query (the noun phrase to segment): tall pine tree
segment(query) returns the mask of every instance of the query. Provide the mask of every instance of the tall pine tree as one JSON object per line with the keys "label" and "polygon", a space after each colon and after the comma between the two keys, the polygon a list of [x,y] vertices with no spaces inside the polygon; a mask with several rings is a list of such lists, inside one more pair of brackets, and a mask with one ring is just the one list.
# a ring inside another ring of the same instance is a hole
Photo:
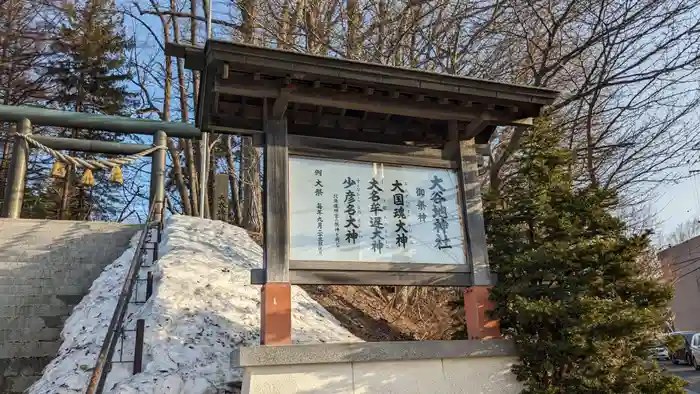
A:
{"label": "tall pine tree", "polygon": [[646,349],[663,326],[665,309],[672,296],[671,288],[641,275],[635,259],[649,247],[649,234],[629,235],[623,222],[609,213],[616,202],[614,193],[594,187],[575,187],[570,177],[570,151],[561,148],[559,133],[545,120],[540,120],[526,138],[513,166],[515,170],[506,179],[499,192],[486,196],[485,201],[490,260],[500,279],[493,289],[491,297],[497,304],[493,315],[500,320],[503,333],[513,338],[520,353],[520,362],[513,370],[526,387],[524,393],[597,393],[683,393],[683,382],[678,378],[662,374],[656,366],[648,363]]}
{"label": "tall pine tree", "polygon": [[[126,52],[132,44],[124,32],[122,20],[113,2],[106,0],[88,0],[82,3],[69,4],[65,6],[66,21],[54,46],[56,54],[53,64],[48,71],[56,85],[56,95],[50,103],[65,110],[112,115],[124,115],[129,107],[131,95],[127,89],[127,83],[130,78],[126,65]],[[58,189],[60,194],[51,197],[56,203],[56,216],[65,219],[106,219],[115,213],[117,199],[117,186],[108,184],[109,173],[104,171],[95,172],[95,186],[89,189],[80,183],[79,174],[73,168],[66,179],[58,182],[64,184]],[[63,130],[61,134],[74,138],[113,141],[122,141],[123,136],[96,130]],[[85,158],[92,156],[84,154],[78,154]]]}

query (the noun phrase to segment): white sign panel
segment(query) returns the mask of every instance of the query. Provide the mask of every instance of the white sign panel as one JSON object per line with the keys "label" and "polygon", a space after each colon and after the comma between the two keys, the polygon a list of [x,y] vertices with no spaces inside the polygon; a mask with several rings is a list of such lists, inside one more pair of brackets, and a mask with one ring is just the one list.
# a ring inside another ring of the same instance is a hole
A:
{"label": "white sign panel", "polygon": [[452,170],[391,166],[381,164],[322,160],[303,157],[290,157],[290,192],[291,228],[290,259],[306,261],[347,261],[443,264],[466,264],[457,196],[457,176]]}

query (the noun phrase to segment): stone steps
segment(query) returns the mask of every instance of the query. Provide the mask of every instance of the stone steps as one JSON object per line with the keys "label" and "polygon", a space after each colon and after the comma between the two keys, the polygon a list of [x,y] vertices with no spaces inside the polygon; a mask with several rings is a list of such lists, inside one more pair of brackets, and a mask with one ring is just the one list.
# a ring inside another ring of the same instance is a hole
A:
{"label": "stone steps", "polygon": [[0,219],[0,394],[22,392],[39,377],[43,368],[55,355],[61,343],[60,334],[64,322],[103,269],[123,253],[139,226],[125,225],[113,223],[37,220],[18,220]]}

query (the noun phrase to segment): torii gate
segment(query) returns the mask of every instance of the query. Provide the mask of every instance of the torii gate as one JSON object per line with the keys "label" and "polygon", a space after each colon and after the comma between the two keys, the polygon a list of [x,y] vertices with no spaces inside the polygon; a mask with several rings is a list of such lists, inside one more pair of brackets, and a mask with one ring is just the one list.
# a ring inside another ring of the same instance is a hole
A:
{"label": "torii gate", "polygon": [[[29,152],[27,137],[36,142],[54,150],[68,150],[108,154],[134,155],[151,150],[152,162],[150,190],[150,203],[157,205],[156,212],[162,212],[165,195],[166,142],[169,137],[192,138],[201,138],[201,131],[188,123],[167,122],[152,120],[71,112],[32,107],[21,107],[0,105],[0,121],[16,123],[9,128],[14,131],[15,137],[2,209],[0,217],[19,218],[20,216],[26,179],[27,163]],[[109,131],[119,133],[152,135],[154,139],[153,146],[148,145],[86,140],[32,135],[32,125],[39,125]],[[153,151],[152,147],[161,147]]]}

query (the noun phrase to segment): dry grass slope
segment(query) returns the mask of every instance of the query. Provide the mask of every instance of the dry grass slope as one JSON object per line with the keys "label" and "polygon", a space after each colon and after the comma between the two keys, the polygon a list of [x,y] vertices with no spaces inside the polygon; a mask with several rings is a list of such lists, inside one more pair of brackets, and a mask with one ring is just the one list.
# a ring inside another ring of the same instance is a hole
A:
{"label": "dry grass slope", "polygon": [[371,286],[367,287],[355,286],[303,286],[306,292],[339,320],[342,325],[354,335],[366,341],[442,340],[451,338],[454,331],[454,327],[460,323],[464,324],[464,314],[454,312],[448,303],[456,298],[459,290],[453,289],[423,287]]}

